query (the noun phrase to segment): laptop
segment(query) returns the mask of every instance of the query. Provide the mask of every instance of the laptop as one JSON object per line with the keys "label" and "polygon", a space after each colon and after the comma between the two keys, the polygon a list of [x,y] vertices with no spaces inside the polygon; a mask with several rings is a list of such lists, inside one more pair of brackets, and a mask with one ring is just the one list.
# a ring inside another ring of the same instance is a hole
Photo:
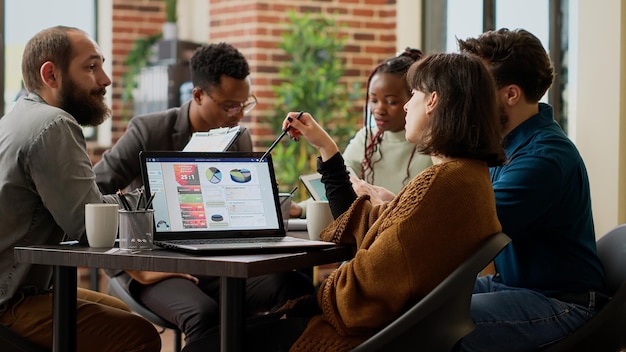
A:
{"label": "laptop", "polygon": [[164,248],[196,253],[253,251],[257,252],[280,251],[295,251],[332,247],[334,243],[287,236],[281,214],[276,181],[271,155],[260,161],[262,152],[193,152],[148,151],[140,153],[143,180],[146,193],[155,195],[151,205],[154,210],[154,244]]}

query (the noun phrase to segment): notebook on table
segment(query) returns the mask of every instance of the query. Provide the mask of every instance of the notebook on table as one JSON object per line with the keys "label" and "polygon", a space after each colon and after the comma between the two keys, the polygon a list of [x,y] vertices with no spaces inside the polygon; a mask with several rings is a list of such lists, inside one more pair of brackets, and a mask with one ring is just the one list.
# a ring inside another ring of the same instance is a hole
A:
{"label": "notebook on table", "polygon": [[155,224],[154,244],[165,248],[198,253],[244,251],[288,251],[331,247],[333,243],[298,238],[287,236],[280,211],[277,187],[271,155],[260,162],[261,152],[190,152],[151,151],[139,153],[145,190],[149,194],[155,194],[152,204]]}

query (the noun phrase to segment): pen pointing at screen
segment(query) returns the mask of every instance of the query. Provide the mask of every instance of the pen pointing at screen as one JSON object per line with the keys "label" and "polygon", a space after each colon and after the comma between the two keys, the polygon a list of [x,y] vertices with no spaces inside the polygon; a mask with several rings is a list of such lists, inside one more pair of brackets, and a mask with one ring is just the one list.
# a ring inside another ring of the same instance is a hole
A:
{"label": "pen pointing at screen", "polygon": [[283,122],[283,128],[290,127],[288,130],[288,134],[291,139],[298,141],[301,136],[307,139],[309,144],[319,151],[321,159],[324,162],[329,159],[334,155],[339,152],[339,148],[330,135],[327,134],[321,125],[308,113],[301,114],[297,120],[292,118],[296,112],[291,112]]}
{"label": "pen pointing at screen", "polygon": [[[259,160],[259,162],[262,162],[267,156],[287,133],[290,130],[291,126],[287,126],[270,146],[268,149],[262,156]],[[303,113],[301,110],[295,119],[300,119]]]}

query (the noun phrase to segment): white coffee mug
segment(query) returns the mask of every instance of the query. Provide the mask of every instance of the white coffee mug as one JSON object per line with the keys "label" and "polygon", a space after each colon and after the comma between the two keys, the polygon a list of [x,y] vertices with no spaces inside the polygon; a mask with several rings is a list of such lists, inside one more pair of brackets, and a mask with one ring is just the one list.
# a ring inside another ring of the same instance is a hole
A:
{"label": "white coffee mug", "polygon": [[118,210],[119,206],[117,204],[95,203],[85,205],[85,228],[88,242],[90,247],[101,248],[110,248],[114,246],[118,230]]}
{"label": "white coffee mug", "polygon": [[307,229],[310,240],[320,240],[320,234],[322,230],[326,227],[333,221],[333,217],[330,209],[328,201],[311,201],[307,203],[306,215],[307,221]]}

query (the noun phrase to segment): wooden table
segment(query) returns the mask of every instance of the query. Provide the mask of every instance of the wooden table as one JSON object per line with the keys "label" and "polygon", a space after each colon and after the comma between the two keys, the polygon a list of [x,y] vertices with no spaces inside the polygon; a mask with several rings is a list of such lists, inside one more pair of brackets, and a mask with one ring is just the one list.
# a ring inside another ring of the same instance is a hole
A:
{"label": "wooden table", "polygon": [[221,351],[235,352],[243,350],[245,326],[245,282],[247,278],[342,261],[351,257],[351,249],[339,246],[326,249],[303,252],[214,256],[199,256],[159,249],[131,253],[117,249],[96,249],[77,245],[69,246],[57,245],[55,246],[41,246],[15,247],[15,262],[50,265],[54,266],[53,315],[53,351],[71,352],[76,350],[76,298],[77,274],[76,267],[83,267],[187,273],[197,275],[216,276],[220,277],[220,335]]}

